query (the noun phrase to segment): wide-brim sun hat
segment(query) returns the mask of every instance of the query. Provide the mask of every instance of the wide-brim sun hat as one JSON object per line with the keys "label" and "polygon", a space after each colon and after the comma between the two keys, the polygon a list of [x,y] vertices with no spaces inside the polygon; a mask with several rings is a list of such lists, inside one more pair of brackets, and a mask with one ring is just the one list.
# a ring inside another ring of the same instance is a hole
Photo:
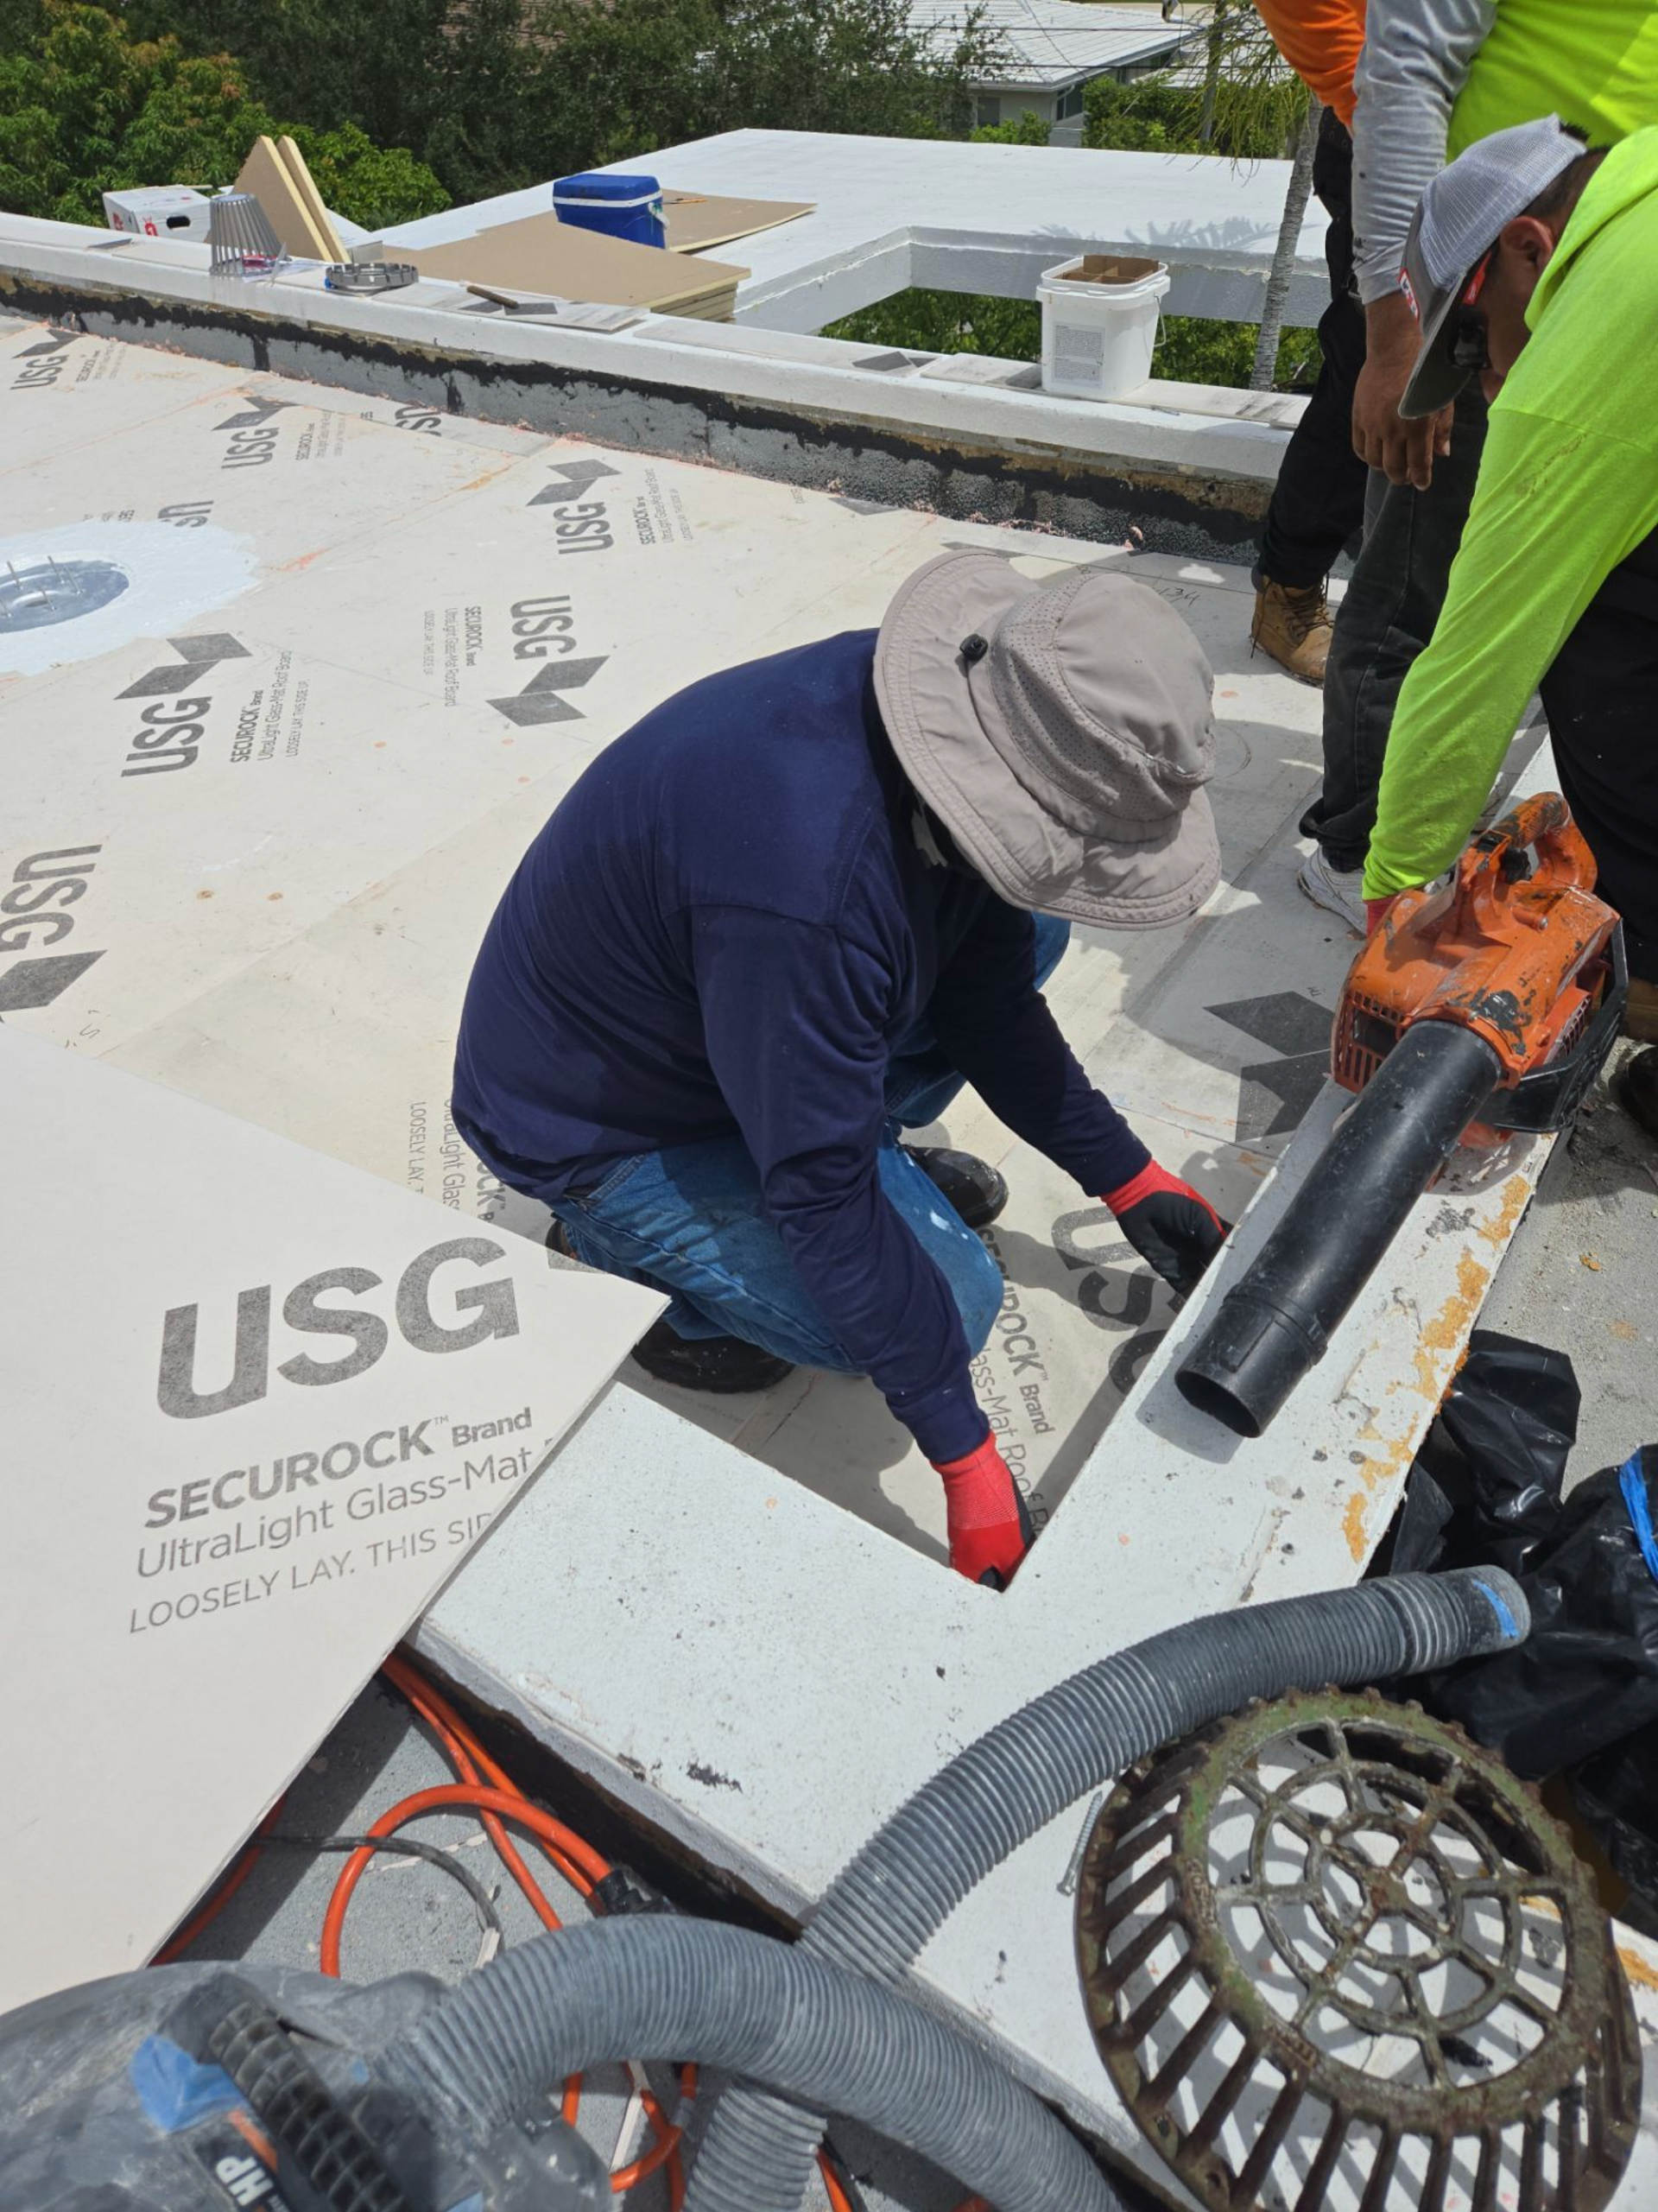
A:
{"label": "wide-brim sun hat", "polygon": [[966,550],[944,554],[916,571],[897,593],[881,626],[875,662],[876,692],[889,740],[914,789],[943,823],[963,856],[1009,903],[1074,921],[1120,929],[1162,927],[1188,918],[1218,881],[1220,852],[1206,786],[1213,773],[1212,672],[1191,629],[1155,591],[1111,564],[1090,564],[1039,583],[997,553]]}

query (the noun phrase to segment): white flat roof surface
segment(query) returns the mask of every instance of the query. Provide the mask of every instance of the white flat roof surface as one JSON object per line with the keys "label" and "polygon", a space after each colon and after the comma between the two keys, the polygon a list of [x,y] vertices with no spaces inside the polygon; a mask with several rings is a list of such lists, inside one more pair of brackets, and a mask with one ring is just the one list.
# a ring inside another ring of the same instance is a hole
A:
{"label": "white flat roof surface", "polygon": [[[1277,240],[1290,165],[1283,161],[1238,164],[1220,157],[1153,155],[748,130],[688,143],[612,168],[647,169],[668,188],[816,204],[813,213],[718,250],[715,257],[752,271],[738,292],[738,318],[769,321],[808,275],[857,268],[915,232],[932,252],[870,297],[913,283],[1035,296],[1025,269],[1055,265],[1085,246],[1151,255],[1168,262],[1176,279],[1168,303],[1172,312],[1229,314],[1219,295],[1206,307],[1195,286],[1200,274],[1231,270],[1239,281],[1231,293],[1244,320],[1264,278]],[[550,207],[550,184],[540,184],[391,228],[383,237],[409,248],[445,241]],[[1312,202],[1299,241],[1300,314],[1313,320],[1327,297],[1323,210]],[[848,310],[832,304],[823,320]]]}

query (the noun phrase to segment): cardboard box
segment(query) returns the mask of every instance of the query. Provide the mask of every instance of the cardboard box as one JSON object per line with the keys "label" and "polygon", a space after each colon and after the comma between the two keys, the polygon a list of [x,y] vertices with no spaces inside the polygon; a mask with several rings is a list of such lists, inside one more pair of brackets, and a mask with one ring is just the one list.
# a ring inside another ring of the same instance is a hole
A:
{"label": "cardboard box", "polygon": [[208,238],[210,197],[193,187],[175,186],[104,193],[103,201],[106,220],[111,229],[143,236],[168,238],[205,243]]}

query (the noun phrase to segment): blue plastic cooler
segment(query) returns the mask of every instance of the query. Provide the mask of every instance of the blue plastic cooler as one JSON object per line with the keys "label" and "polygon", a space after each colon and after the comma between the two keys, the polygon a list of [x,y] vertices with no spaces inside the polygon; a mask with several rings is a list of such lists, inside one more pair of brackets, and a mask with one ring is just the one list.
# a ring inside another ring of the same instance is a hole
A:
{"label": "blue plastic cooler", "polygon": [[553,203],[560,221],[613,237],[660,248],[666,243],[661,190],[656,179],[650,175],[584,173],[554,181]]}

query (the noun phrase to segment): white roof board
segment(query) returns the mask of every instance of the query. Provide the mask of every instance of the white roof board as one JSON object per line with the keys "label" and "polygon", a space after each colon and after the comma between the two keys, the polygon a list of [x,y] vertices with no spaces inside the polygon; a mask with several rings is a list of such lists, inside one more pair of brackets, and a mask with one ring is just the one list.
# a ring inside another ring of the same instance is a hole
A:
{"label": "white roof board", "polygon": [[[0,1760],[31,1783],[0,1811],[0,2011],[74,1983],[142,1966],[243,1841],[433,1595],[541,1468],[664,1302],[623,1282],[552,1272],[535,1249],[244,1122],[9,1028],[0,1032],[7,1139],[30,1164],[0,1198],[0,1335],[6,1344],[9,1474],[0,1562],[0,1651],[9,1690],[0,1722]],[[95,1805],[120,1806],[120,1848],[113,1852]]]}

